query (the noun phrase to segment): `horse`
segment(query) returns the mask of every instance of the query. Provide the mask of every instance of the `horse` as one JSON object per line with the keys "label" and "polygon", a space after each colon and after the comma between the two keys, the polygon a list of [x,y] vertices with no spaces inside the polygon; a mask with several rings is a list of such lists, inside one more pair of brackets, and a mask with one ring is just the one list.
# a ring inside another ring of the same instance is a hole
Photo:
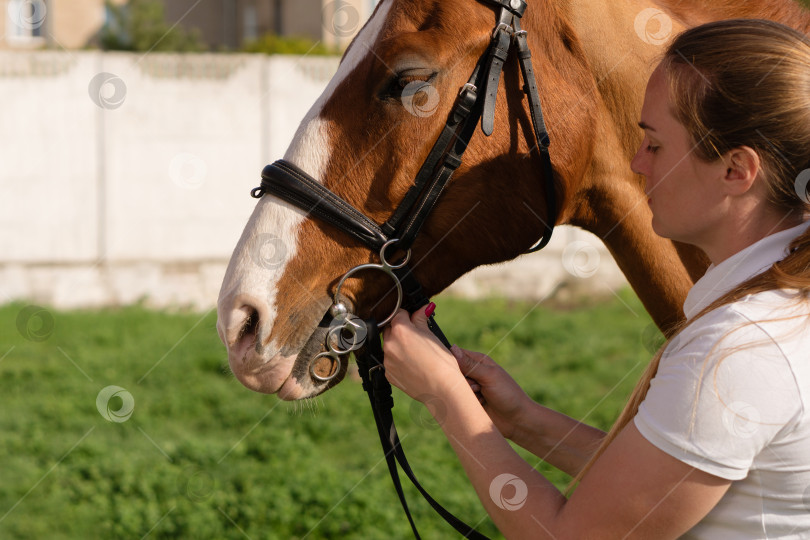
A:
{"label": "horse", "polygon": [[[682,304],[687,292],[709,263],[701,252],[654,235],[643,179],[628,167],[643,135],[637,124],[645,85],[669,37],[690,26],[726,18],[767,18],[809,32],[810,16],[793,0],[642,0],[531,0],[521,25],[527,31],[550,138],[553,179],[542,174],[519,68],[513,57],[504,67],[494,111],[494,132],[489,136],[477,129],[458,168],[412,246],[412,269],[428,296],[435,295],[474,267],[515,259],[536,242],[549,215],[542,185],[552,181],[558,194],[555,223],[582,227],[602,239],[658,327],[666,334],[683,317]],[[301,123],[284,157],[378,223],[384,222],[407,191],[443,126],[458,94],[489,43],[496,14],[490,4],[476,0],[383,0],[346,50],[335,75]],[[378,256],[349,235],[270,194],[259,200],[230,259],[218,301],[218,334],[227,347],[231,370],[244,386],[288,400],[308,398],[326,391],[346,376],[346,363],[326,383],[313,375],[309,366],[324,349],[325,327],[337,281],[352,268],[377,261]],[[360,272],[342,284],[342,296],[353,314],[383,320],[395,304],[390,279],[378,272]],[[406,91],[415,85],[421,90],[413,95]]]}

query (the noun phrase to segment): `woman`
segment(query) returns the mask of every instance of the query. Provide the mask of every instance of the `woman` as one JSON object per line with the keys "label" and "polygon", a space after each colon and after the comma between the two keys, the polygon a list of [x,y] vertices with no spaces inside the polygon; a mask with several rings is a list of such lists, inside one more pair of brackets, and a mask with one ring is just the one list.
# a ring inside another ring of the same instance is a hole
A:
{"label": "woman", "polygon": [[[645,138],[630,166],[645,178],[654,231],[662,236],[700,247],[714,263],[690,292],[684,306],[687,321],[655,357],[609,435],[534,403],[501,368],[485,355],[454,348],[451,354],[428,332],[424,313],[399,313],[384,334],[387,377],[396,387],[442,412],[435,414],[489,514],[507,538],[810,538],[810,236],[806,187],[810,166],[810,39],[786,27],[769,21],[737,20],[712,23],[687,31],[675,39],[649,81],[640,118]],[[508,438],[580,480],[576,490],[568,499],[512,450]]]}

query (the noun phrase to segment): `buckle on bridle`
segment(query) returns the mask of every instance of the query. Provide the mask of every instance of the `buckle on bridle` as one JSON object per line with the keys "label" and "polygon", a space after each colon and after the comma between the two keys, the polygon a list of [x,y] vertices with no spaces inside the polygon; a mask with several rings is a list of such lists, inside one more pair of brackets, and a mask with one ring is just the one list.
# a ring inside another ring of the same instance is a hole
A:
{"label": "buckle on bridle", "polygon": [[370,367],[368,372],[370,377],[375,371],[380,370],[384,371],[385,369],[383,364],[377,364],[371,367]]}
{"label": "buckle on bridle", "polygon": [[492,38],[496,38],[501,31],[503,31],[510,35],[514,35],[514,30],[512,25],[501,22],[494,29],[492,33]]}
{"label": "buckle on bridle", "polygon": [[466,94],[469,93],[476,94],[478,89],[476,85],[468,82],[464,84],[461,88],[459,92],[459,96],[466,97]]}

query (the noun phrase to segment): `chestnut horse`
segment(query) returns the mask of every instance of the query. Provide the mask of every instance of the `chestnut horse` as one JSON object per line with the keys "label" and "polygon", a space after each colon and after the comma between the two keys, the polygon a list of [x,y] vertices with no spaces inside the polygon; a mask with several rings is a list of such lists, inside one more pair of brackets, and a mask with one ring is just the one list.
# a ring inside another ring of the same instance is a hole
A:
{"label": "chestnut horse", "polygon": [[[572,224],[601,237],[658,326],[664,331],[681,318],[684,295],[708,264],[700,253],[654,235],[643,179],[630,171],[629,163],[643,135],[637,124],[646,82],[668,37],[686,27],[718,19],[741,17],[774,19],[807,32],[810,18],[797,3],[787,0],[572,0],[530,0],[522,25],[527,32],[552,145],[550,149],[558,192],[558,223]],[[345,53],[336,75],[302,122],[284,157],[373,219],[382,224],[403,197],[442,128],[459,91],[489,43],[496,12],[489,4],[470,0],[383,0]],[[378,260],[378,255],[337,229],[268,194],[258,202],[230,261],[218,302],[218,333],[227,347],[232,371],[246,387],[290,400],[318,395],[345,376],[346,361],[338,377],[326,383],[313,379],[308,366],[324,347],[326,329],[320,323],[329,309],[337,280],[353,267]],[[488,138],[478,129],[470,142],[467,153],[414,244],[410,266],[427,293],[433,296],[475,266],[515,259],[538,240],[546,215],[543,181],[529,114],[515,57],[505,67],[498,94],[494,133]],[[376,271],[348,280],[342,290],[353,313],[385,319],[394,304],[390,279]],[[402,90],[418,81],[422,92],[407,97]]]}

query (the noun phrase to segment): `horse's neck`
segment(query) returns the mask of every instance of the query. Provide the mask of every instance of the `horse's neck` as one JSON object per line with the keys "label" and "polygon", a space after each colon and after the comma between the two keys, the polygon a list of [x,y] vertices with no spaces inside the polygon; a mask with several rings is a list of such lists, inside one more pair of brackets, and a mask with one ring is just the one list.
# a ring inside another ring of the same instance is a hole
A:
{"label": "horse's neck", "polygon": [[726,0],[646,0],[646,4],[633,0],[572,0],[557,7],[560,18],[572,28],[581,48],[582,60],[589,67],[593,81],[592,92],[597,98],[588,113],[596,119],[593,125],[591,155],[580,160],[588,159],[589,165],[582,178],[574,178],[567,184],[569,204],[563,215],[566,221],[594,232],[603,240],[659,327],[667,328],[680,317],[682,303],[693,281],[704,272],[708,260],[694,248],[678,246],[655,235],[650,226],[651,216],[643,189],[643,180],[630,171],[629,164],[642,136],[636,125],[647,80],[663,50],[663,44],[645,42],[637,25],[644,8],[655,8],[669,15],[673,22],[672,35],[685,28],[714,20],[733,18],[765,18],[781,22],[807,33],[810,28],[810,15],[792,0],[750,0],[745,2]]}
{"label": "horse's neck", "polygon": [[748,0],[744,1],[734,0],[651,0],[652,4],[667,12],[681,24],[689,27],[715,20],[734,18],[752,18],[767,19],[783,23],[805,33],[810,33],[810,13],[793,0]]}
{"label": "horse's neck", "polygon": [[[571,25],[580,42],[587,62],[597,83],[597,89],[620,129],[635,128],[643,94],[635,90],[644,86],[663,50],[665,42],[644,42],[639,24],[648,8],[658,9],[670,16],[672,23],[671,35],[693,26],[715,20],[734,18],[761,18],[780,22],[810,35],[810,11],[791,0],[641,0],[572,0],[558,4],[559,16]],[[636,149],[625,141],[625,153],[630,158]],[[628,110],[633,117],[627,116]]]}

